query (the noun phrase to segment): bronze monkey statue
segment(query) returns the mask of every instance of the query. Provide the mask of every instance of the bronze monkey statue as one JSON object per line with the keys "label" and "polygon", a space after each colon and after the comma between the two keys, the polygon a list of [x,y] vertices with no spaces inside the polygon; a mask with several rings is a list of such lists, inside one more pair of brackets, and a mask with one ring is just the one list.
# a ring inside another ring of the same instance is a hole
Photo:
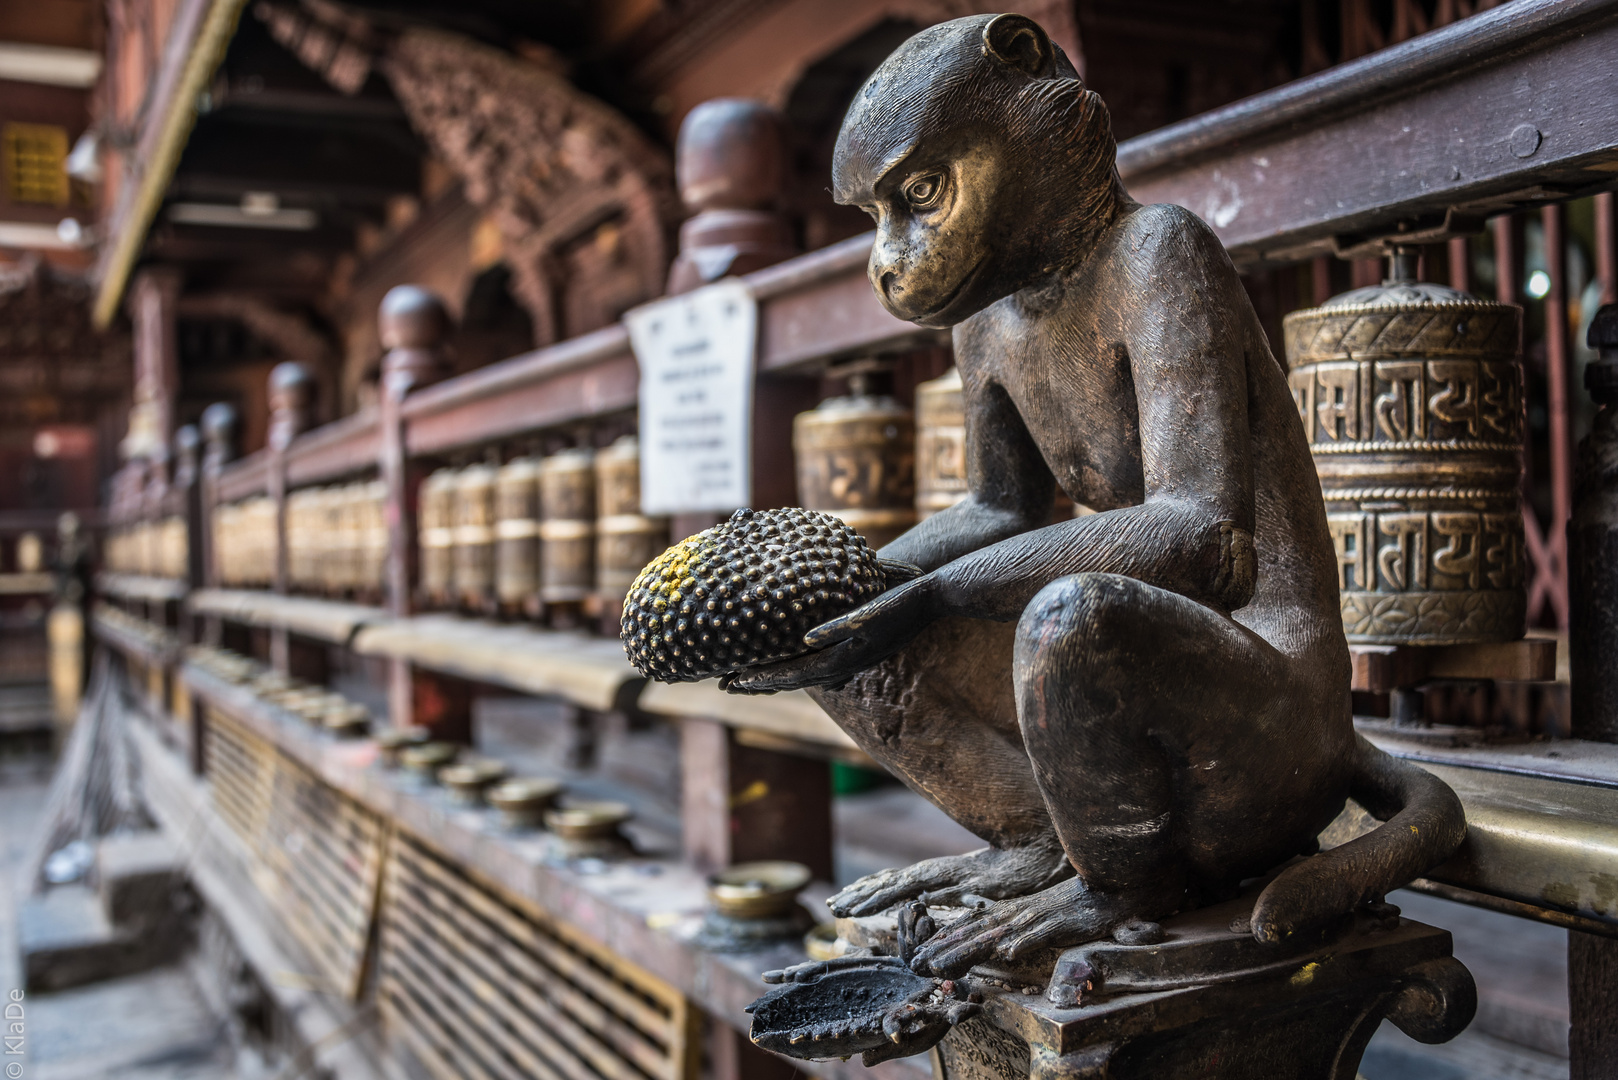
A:
{"label": "bronze monkey statue", "polygon": [[[837,914],[870,915],[914,898],[979,908],[918,947],[911,966],[941,976],[1088,940],[1233,895],[1237,885],[1308,853],[1350,796],[1386,824],[1354,842],[1285,867],[1261,893],[1250,924],[1259,941],[1277,941],[1377,898],[1448,857],[1465,834],[1460,803],[1442,782],[1375,749],[1352,729],[1348,651],[1340,619],[1335,564],[1318,481],[1284,376],[1225,250],[1203,221],[1176,205],[1139,206],[1121,186],[1107,110],[1038,24],[1019,15],[960,18],[919,32],[882,64],[854,99],[835,147],[834,194],[877,220],[869,278],[890,313],[926,326],[951,327],[965,390],[970,497],[892,542],[880,555],[925,572],[807,635],[813,654],[730,676],[726,688],[743,693],[805,687],[867,752],[991,845],[982,851],[867,876],[833,898]],[[1050,525],[1055,485],[1098,513]]]}

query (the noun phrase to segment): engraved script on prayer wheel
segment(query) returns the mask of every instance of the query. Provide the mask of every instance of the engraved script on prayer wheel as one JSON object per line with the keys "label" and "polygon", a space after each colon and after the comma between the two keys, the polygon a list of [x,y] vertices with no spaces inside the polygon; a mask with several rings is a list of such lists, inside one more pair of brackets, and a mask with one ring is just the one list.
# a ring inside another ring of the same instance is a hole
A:
{"label": "engraved script on prayer wheel", "polygon": [[596,590],[604,610],[616,617],[632,584],[643,568],[665,549],[668,539],[668,519],[649,517],[641,513],[639,439],[633,435],[624,435],[597,454],[595,460],[597,490],[596,553]]}
{"label": "engraved script on prayer wheel", "polygon": [[866,539],[871,548],[881,548],[915,525],[915,453],[914,424],[910,412],[889,395],[871,392],[872,371],[859,371],[849,374],[850,395],[825,400],[815,409],[799,414],[794,421],[794,447],[800,500],[805,508],[835,514]]}
{"label": "engraved script on prayer wheel", "polygon": [[944,375],[918,385],[915,390],[916,456],[916,489],[915,504],[918,520],[924,519],[959,502],[968,492],[965,464],[965,423],[962,382],[958,368],[952,367]]}
{"label": "engraved script on prayer wheel", "polygon": [[1516,639],[1525,632],[1524,533],[1519,504],[1522,428],[1521,366],[1517,358],[1520,310],[1433,284],[1390,281],[1340,295],[1319,307],[1291,313],[1283,320],[1290,386],[1308,436],[1323,491],[1337,559],[1343,623],[1350,642],[1371,644],[1484,642]]}
{"label": "engraved script on prayer wheel", "polygon": [[541,598],[548,604],[580,604],[593,590],[594,523],[595,507],[594,453],[588,449],[570,449],[543,459],[540,465],[540,483],[542,515],[539,531],[542,544],[541,565]]}

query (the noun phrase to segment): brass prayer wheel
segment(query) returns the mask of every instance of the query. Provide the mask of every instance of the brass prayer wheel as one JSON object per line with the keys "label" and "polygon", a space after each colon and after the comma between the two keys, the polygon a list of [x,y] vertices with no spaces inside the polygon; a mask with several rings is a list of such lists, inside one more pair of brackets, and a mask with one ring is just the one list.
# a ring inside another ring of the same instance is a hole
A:
{"label": "brass prayer wheel", "polygon": [[368,594],[380,594],[383,588],[389,543],[385,509],[386,495],[386,483],[380,480],[373,480],[361,486],[362,563],[358,578],[358,586]]}
{"label": "brass prayer wheel", "polygon": [[795,416],[793,437],[800,503],[806,508],[836,514],[877,549],[915,525],[915,435],[911,413],[889,395],[872,391],[873,370],[867,368],[849,373],[850,395],[828,399],[815,409]]}
{"label": "brass prayer wheel", "polygon": [[639,443],[636,435],[624,435],[598,454],[595,460],[597,491],[596,591],[606,612],[614,615],[621,609],[624,598],[642,568],[667,547],[668,519],[648,517],[641,513]]}
{"label": "brass prayer wheel", "polygon": [[538,461],[530,457],[518,457],[500,468],[495,486],[496,596],[503,607],[518,608],[537,595],[539,587],[539,502]]}
{"label": "brass prayer wheel", "polygon": [[594,454],[590,449],[569,449],[543,459],[540,464],[540,482],[542,518],[539,528],[541,543],[541,599],[548,604],[564,604],[582,602],[594,588],[594,561],[595,495]]}
{"label": "brass prayer wheel", "polygon": [[1340,295],[1317,308],[1292,313],[1283,320],[1290,387],[1306,430],[1323,490],[1337,561],[1343,623],[1350,642],[1371,644],[1488,642],[1521,638],[1525,621],[1524,531],[1519,502],[1523,409],[1518,353],[1520,309],[1480,299],[1443,286],[1396,279]]}
{"label": "brass prayer wheel", "polygon": [[962,383],[958,368],[953,367],[941,377],[917,385],[915,392],[916,436],[916,487],[915,506],[918,519],[924,519],[957,503],[968,494],[966,470],[964,405]]}
{"label": "brass prayer wheel", "polygon": [[453,510],[453,567],[454,587],[462,604],[474,608],[480,608],[492,594],[494,585],[494,498],[496,469],[486,464],[475,464],[461,470],[454,487]]}
{"label": "brass prayer wheel", "polygon": [[429,475],[420,486],[418,522],[420,553],[420,583],[422,591],[431,603],[441,605],[449,601],[453,578],[453,539],[452,510],[457,472],[452,469],[441,469]]}

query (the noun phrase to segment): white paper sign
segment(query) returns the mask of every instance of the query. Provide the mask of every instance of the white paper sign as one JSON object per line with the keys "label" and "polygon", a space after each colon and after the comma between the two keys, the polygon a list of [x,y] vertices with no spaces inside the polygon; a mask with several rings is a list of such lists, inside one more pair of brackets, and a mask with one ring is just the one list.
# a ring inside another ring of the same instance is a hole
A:
{"label": "white paper sign", "polygon": [[745,284],[727,281],[634,309],[624,316],[640,371],[639,408],[642,513],[658,515],[703,511],[724,511],[748,505],[750,498],[750,435],[756,327],[756,304]]}

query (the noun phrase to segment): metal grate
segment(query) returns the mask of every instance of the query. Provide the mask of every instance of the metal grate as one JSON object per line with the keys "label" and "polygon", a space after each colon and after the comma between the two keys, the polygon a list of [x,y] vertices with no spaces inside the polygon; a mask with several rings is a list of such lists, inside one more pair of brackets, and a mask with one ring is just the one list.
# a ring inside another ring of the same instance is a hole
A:
{"label": "metal grate", "polygon": [[213,801],[221,816],[243,841],[253,856],[260,857],[273,789],[277,752],[271,744],[215,708],[209,706],[206,710],[206,733],[204,743],[204,761]]}
{"label": "metal grate", "polygon": [[390,858],[379,959],[379,1000],[385,1031],[411,1051],[434,1080],[686,1080],[696,1077],[695,1012],[677,990],[535,910],[524,910],[462,874],[417,843],[400,836]]}
{"label": "metal grate", "polygon": [[274,908],[285,931],[300,943],[324,986],[353,1000],[361,994],[387,847],[387,829],[381,819],[246,728],[215,710],[209,710],[206,760],[215,806],[247,845],[252,879]]}

